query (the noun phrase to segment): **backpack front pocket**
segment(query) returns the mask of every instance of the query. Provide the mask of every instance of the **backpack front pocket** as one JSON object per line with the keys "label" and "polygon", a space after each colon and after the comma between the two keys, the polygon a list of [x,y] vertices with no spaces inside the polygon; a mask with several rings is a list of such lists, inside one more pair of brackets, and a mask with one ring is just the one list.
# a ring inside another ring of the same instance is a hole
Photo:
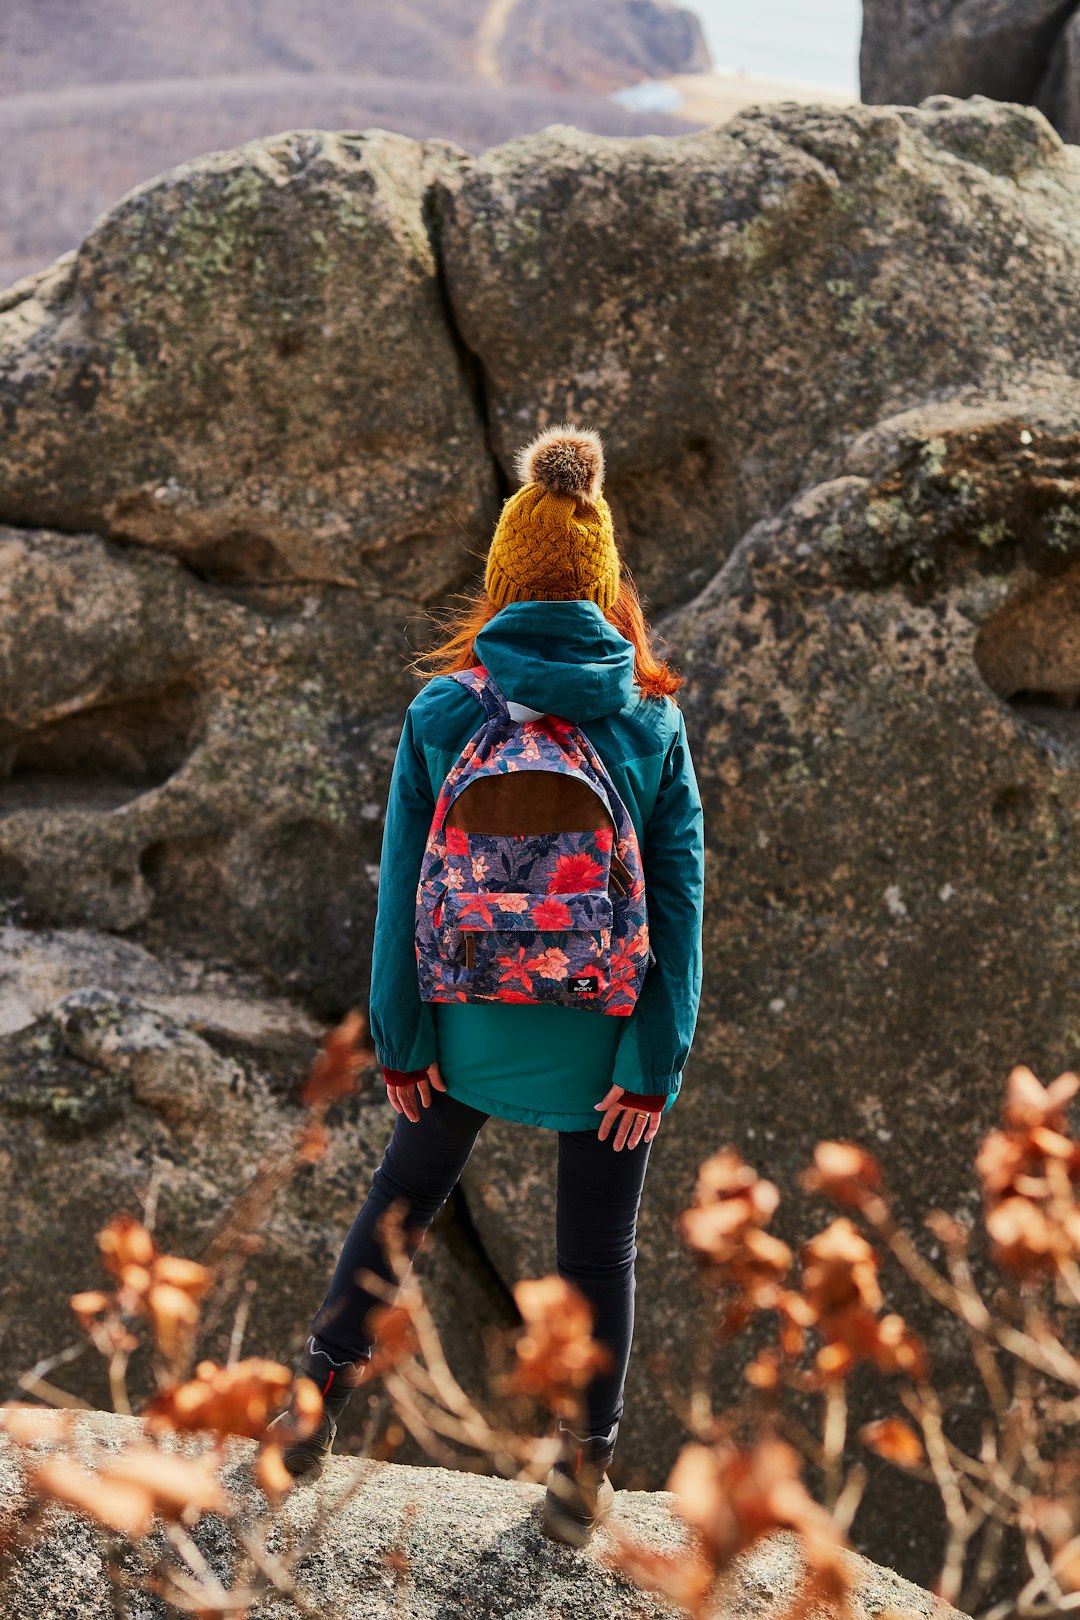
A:
{"label": "backpack front pocket", "polygon": [[467,990],[470,998],[512,1002],[529,1001],[585,1006],[599,999],[609,982],[612,904],[607,891],[543,894],[451,891],[444,894],[437,929],[443,961],[443,982],[450,989]]}

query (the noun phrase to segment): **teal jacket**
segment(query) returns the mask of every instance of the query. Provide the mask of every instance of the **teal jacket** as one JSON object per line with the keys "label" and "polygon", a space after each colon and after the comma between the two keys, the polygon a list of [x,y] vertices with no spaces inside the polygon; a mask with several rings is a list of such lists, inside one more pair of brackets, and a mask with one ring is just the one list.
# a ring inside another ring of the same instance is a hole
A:
{"label": "teal jacket", "polygon": [[[634,648],[590,601],[512,603],[499,611],[476,637],[476,653],[508,700],[580,724],[600,755],[635,824],[642,850],[653,958],[634,1012],[622,1025],[611,1081],[627,1090],[676,1098],[694,1035],[702,978],[703,825],[701,803],[681,712],[671,699],[644,696],[634,682]],[[407,710],[390,786],[381,858],[370,1006],[371,1029],[379,1062],[392,1070],[419,1071],[437,1059],[434,1009],[419,998],[413,926],[417,882],[435,802],[447,773],[483,720],[477,699],[457,682],[438,676],[425,685]],[[575,1009],[565,1009],[575,1021],[589,1015]],[[548,1123],[540,1114],[516,1115]]]}

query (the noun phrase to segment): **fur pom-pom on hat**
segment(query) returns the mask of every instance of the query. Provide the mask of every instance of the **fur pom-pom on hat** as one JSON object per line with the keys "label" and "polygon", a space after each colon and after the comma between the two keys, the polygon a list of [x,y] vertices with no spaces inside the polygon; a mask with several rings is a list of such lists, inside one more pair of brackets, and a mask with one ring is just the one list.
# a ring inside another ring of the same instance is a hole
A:
{"label": "fur pom-pom on hat", "polygon": [[602,442],[597,432],[568,423],[542,431],[517,454],[516,468],[524,484],[505,501],[488,555],[484,584],[499,608],[513,601],[587,599],[606,610],[614,604],[620,585],[620,565],[611,511],[602,493],[605,465]]}
{"label": "fur pom-pom on hat", "polygon": [[605,470],[603,446],[598,433],[591,429],[580,429],[570,422],[543,431],[518,453],[515,466],[522,484],[534,483],[549,491],[569,495],[595,503],[602,490]]}

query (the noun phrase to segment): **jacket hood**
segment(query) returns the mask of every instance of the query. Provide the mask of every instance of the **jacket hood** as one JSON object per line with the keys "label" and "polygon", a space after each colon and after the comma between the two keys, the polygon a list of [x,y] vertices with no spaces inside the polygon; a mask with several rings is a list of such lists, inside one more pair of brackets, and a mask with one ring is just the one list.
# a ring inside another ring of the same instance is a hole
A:
{"label": "jacket hood", "polygon": [[475,652],[508,700],[580,725],[623,709],[634,694],[634,645],[609,624],[599,606],[589,600],[529,601],[507,604],[477,633]]}

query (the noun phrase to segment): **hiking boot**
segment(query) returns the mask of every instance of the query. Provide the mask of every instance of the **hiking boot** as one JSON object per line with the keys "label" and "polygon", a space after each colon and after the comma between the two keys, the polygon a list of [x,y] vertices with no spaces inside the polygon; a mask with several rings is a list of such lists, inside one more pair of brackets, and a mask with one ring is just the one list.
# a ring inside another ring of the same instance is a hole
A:
{"label": "hiking boot", "polygon": [[548,1536],[567,1545],[580,1548],[588,1543],[597,1527],[606,1519],[613,1505],[615,1493],[605,1471],[612,1463],[619,1426],[617,1421],[605,1435],[579,1436],[559,1418],[556,1429],[563,1442],[563,1453],[549,1472],[543,1516],[543,1529]]}
{"label": "hiking boot", "polygon": [[[340,1419],[354,1391],[365,1379],[371,1354],[354,1361],[337,1361],[316,1346],[314,1340],[309,1337],[295,1370],[293,1392],[286,1408],[268,1427],[268,1433],[276,1439],[275,1431],[279,1431],[285,1468],[292,1476],[318,1478],[331,1454]],[[289,1440],[299,1414],[298,1387],[301,1381],[311,1381],[322,1398],[322,1411],[316,1428],[309,1434]]]}

